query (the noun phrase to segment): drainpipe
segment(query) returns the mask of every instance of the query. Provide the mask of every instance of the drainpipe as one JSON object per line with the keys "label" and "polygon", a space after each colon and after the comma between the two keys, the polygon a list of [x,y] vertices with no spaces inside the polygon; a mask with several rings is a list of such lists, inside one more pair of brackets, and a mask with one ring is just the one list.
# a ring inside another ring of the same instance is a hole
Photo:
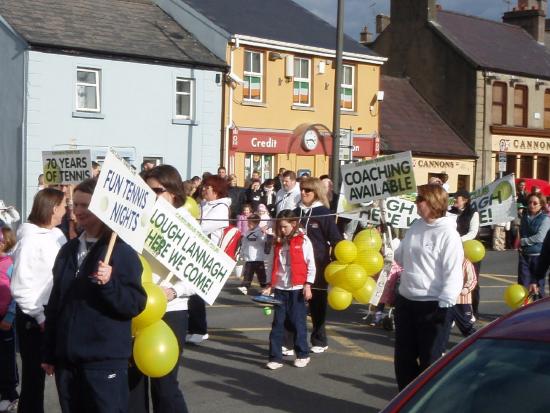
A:
{"label": "drainpipe", "polygon": [[[229,85],[228,112],[228,118],[227,123],[225,128],[224,145],[224,150],[223,165],[228,169],[229,173],[235,173],[235,171],[232,171],[229,164],[230,133],[230,130],[233,124],[233,107],[234,89]],[[230,65],[229,72],[231,73],[233,68],[234,60],[234,50],[239,48],[239,40],[237,36],[231,41],[234,45],[231,46],[230,53]]]}

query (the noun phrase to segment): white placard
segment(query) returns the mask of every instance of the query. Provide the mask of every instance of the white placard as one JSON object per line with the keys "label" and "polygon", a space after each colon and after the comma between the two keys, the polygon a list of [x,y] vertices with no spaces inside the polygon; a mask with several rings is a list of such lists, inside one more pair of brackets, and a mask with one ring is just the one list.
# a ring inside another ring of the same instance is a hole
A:
{"label": "white placard", "polygon": [[475,191],[471,195],[471,204],[479,212],[480,220],[480,226],[503,224],[513,220],[517,217],[516,192],[515,188],[514,175],[510,174],[489,184]]}
{"label": "white placard", "polygon": [[235,266],[235,262],[205,235],[197,224],[195,219],[184,208],[176,209],[162,198],[158,198],[150,219],[150,226],[145,241],[144,249],[177,277],[189,285],[210,305],[214,302]]}
{"label": "white placard", "polygon": [[110,149],[107,154],[96,187],[89,206],[90,210],[135,250],[139,253],[142,251],[156,197],[154,193],[138,174],[114,151]]}
{"label": "white placard", "polygon": [[87,179],[92,177],[92,162],[90,150],[65,150],[63,151],[42,151],[42,157],[44,180],[45,185],[64,185],[77,184]]}
{"label": "white placard", "polygon": [[347,164],[341,166],[342,179],[343,187],[346,199],[349,203],[361,203],[403,194],[411,193],[416,191],[416,186],[413,169],[412,153],[410,151],[376,158],[371,160]]}

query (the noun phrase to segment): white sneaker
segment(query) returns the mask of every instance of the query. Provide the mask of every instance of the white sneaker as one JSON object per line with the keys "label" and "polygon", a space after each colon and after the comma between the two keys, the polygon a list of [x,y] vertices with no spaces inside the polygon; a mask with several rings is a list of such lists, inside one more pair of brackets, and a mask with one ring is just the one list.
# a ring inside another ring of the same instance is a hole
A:
{"label": "white sneaker", "polygon": [[283,363],[278,362],[274,361],[271,361],[266,364],[266,368],[270,369],[271,370],[275,370],[283,367]]}
{"label": "white sneaker", "polygon": [[472,314],[471,322],[474,323],[476,322],[476,317],[473,315]]}
{"label": "white sneaker", "polygon": [[282,352],[283,356],[292,356],[294,355],[294,351],[293,349],[289,349],[283,346],[282,347]]}
{"label": "white sneaker", "polygon": [[237,287],[237,288],[242,294],[247,295],[247,287],[243,286],[239,286],[241,287]]}
{"label": "white sneaker", "polygon": [[0,403],[0,412],[6,412],[11,403],[11,401],[7,400],[1,400]]}
{"label": "white sneaker", "polygon": [[192,334],[186,337],[186,342],[197,344],[199,344],[208,339],[209,337],[209,335],[207,334],[203,335],[199,334]]}
{"label": "white sneaker", "polygon": [[310,361],[310,357],[306,357],[308,358],[299,358],[295,359],[294,364],[295,367],[300,368],[306,367],[309,363]]}
{"label": "white sneaker", "polygon": [[18,399],[16,399],[12,401],[8,400],[4,400],[0,401],[0,412],[15,413],[17,412],[18,406]]}
{"label": "white sneaker", "polygon": [[325,352],[328,348],[328,346],[314,346],[311,348],[311,352],[318,354],[321,353]]}

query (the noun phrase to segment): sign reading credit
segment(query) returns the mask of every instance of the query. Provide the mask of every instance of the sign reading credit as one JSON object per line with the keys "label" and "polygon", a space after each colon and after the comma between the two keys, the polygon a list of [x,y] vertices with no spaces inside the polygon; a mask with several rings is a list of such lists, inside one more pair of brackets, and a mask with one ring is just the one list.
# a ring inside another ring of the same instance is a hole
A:
{"label": "sign reading credit", "polygon": [[155,205],[153,213],[150,219],[150,225],[145,242],[144,249],[177,277],[191,286],[197,294],[210,304],[214,302],[233,269],[235,262],[207,237],[196,223],[195,219],[184,208],[176,209],[160,196]]}
{"label": "sign reading credit", "polygon": [[110,149],[107,155],[88,209],[91,211],[137,252],[141,253],[149,225],[149,221],[156,199],[156,195],[136,172],[120,157]]}
{"label": "sign reading credit", "polygon": [[371,201],[386,198],[397,195],[411,193],[416,191],[416,186],[413,169],[412,153],[410,151],[382,157],[371,160],[347,164],[341,166],[343,188],[347,200],[351,203],[358,203]]}
{"label": "sign reading credit", "polygon": [[78,184],[84,180],[92,177],[92,163],[90,150],[69,150],[65,151],[46,151],[42,152],[42,156],[44,179],[46,185],[62,185]]}

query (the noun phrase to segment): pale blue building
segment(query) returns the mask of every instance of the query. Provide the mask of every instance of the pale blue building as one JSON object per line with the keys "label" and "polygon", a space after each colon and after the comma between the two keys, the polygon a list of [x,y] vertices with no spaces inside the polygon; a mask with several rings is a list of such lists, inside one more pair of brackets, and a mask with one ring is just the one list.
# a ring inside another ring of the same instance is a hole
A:
{"label": "pale blue building", "polygon": [[95,159],[101,162],[108,147],[113,147],[138,169],[144,160],[175,165],[184,179],[208,171],[215,171],[220,163],[220,151],[222,124],[222,80],[227,65],[149,0],[11,0],[0,3],[0,142],[0,199],[15,206],[26,216],[38,187],[37,179],[42,170],[41,151],[90,148]]}

